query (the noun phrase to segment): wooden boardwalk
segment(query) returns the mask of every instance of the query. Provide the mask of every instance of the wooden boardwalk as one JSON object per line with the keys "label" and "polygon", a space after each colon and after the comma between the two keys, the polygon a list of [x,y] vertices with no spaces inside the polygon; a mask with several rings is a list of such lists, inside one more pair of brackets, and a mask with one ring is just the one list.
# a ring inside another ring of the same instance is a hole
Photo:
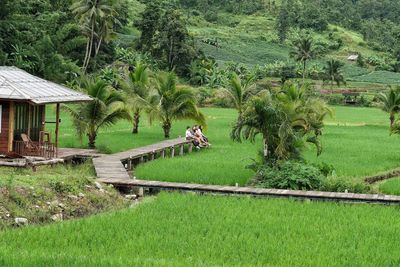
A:
{"label": "wooden boardwalk", "polygon": [[98,179],[106,179],[110,180],[119,179],[127,180],[132,179],[127,171],[132,171],[137,164],[147,161],[154,160],[157,158],[163,158],[167,156],[173,157],[178,154],[183,155],[186,145],[188,153],[192,151],[192,143],[182,138],[178,138],[176,139],[168,140],[158,143],[110,155],[103,155],[100,157],[92,159]]}
{"label": "wooden boardwalk", "polygon": [[324,200],[335,201],[358,202],[394,204],[400,204],[400,196],[396,196],[376,194],[363,194],[345,193],[329,192],[311,191],[291,190],[269,189],[246,187],[223,186],[213,185],[179,183],[152,181],[117,179],[100,179],[99,181],[107,184],[111,184],[117,187],[138,187],[167,190],[186,191],[232,195],[245,195],[271,197],[280,197],[305,199]]}
{"label": "wooden boardwalk", "polygon": [[155,181],[148,181],[132,179],[128,172],[133,170],[136,165],[144,162],[166,157],[166,156],[173,157],[177,155],[183,155],[185,151],[191,152],[193,148],[191,142],[187,141],[183,138],[178,138],[122,152],[110,155],[100,155],[99,157],[93,158],[93,162],[99,182],[110,184],[120,188],[133,187],[168,190],[202,192],[216,194],[261,196],[270,197],[280,197],[321,200],[355,202],[379,203],[390,204],[400,204],[400,196],[395,196],[376,194],[361,194],[294,190],[267,189],[259,188],[210,185],[186,183],[178,183]]}
{"label": "wooden boardwalk", "polygon": [[98,157],[103,155],[101,154],[100,154],[94,149],[89,149],[71,148],[59,148],[58,151],[58,158],[66,160],[69,160],[75,157]]}

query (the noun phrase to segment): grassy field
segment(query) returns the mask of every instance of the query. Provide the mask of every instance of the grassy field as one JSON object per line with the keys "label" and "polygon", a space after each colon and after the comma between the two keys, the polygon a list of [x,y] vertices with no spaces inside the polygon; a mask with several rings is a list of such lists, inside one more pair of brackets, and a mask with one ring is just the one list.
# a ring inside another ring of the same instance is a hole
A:
{"label": "grassy field", "polygon": [[31,227],[20,229],[0,232],[0,266],[181,266],[385,266],[396,266],[400,265],[399,239],[400,223],[398,219],[400,210],[396,207],[388,207],[368,205],[351,205],[317,202],[297,202],[289,200],[209,196],[199,196],[188,194],[173,194],[163,193],[155,199],[149,199],[135,208],[73,221],[36,228]]}

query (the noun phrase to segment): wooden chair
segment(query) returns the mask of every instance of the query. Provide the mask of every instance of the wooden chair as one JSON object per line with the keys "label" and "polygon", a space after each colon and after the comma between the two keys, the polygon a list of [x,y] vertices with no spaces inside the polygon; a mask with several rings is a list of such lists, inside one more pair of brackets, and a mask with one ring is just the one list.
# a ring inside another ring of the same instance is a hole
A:
{"label": "wooden chair", "polygon": [[27,134],[21,134],[21,138],[24,143],[24,147],[27,155],[33,156],[40,155],[40,147],[33,142]]}

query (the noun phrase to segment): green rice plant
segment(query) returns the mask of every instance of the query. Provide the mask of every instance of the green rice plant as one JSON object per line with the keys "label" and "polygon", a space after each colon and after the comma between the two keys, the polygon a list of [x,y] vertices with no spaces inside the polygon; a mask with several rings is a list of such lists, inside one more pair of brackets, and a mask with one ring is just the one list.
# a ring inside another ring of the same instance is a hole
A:
{"label": "green rice plant", "polygon": [[379,191],[386,194],[393,195],[400,195],[400,178],[395,178],[384,181],[379,185]]}
{"label": "green rice plant", "polygon": [[147,199],[137,207],[77,220],[40,227],[31,227],[0,232],[0,263],[4,266],[177,266],[399,266],[400,259],[398,231],[400,231],[399,208],[376,205],[363,205],[320,202],[304,202],[282,199],[260,199],[245,197],[199,196],[191,194],[175,194],[163,193],[154,199]]}

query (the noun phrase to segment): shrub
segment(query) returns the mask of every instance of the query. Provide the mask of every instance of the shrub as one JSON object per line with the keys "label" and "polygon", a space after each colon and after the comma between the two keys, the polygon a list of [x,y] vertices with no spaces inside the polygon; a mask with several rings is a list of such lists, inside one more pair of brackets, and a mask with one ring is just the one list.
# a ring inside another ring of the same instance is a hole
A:
{"label": "shrub", "polygon": [[299,190],[314,190],[320,188],[324,179],[323,175],[319,169],[311,165],[308,165],[300,161],[285,161],[274,165],[266,164],[261,166],[258,170],[256,176],[258,186],[268,188],[286,189]]}
{"label": "shrub", "polygon": [[204,16],[204,18],[207,22],[214,23],[218,21],[218,13],[216,11],[212,10],[207,12],[206,12]]}
{"label": "shrub", "polygon": [[344,97],[341,95],[337,94],[333,94],[331,95],[322,95],[321,97],[330,105],[342,105],[344,102]]}
{"label": "shrub", "polygon": [[326,177],[333,175],[334,175],[335,171],[335,169],[333,165],[325,163],[326,162],[320,162],[322,163],[317,163],[311,164],[315,167],[320,170],[321,173]]}
{"label": "shrub", "polygon": [[353,193],[370,193],[372,188],[368,185],[363,183],[356,183],[343,179],[345,178],[331,177],[327,177],[329,178],[323,180],[320,190],[324,191],[333,192],[345,192],[347,191]]}

